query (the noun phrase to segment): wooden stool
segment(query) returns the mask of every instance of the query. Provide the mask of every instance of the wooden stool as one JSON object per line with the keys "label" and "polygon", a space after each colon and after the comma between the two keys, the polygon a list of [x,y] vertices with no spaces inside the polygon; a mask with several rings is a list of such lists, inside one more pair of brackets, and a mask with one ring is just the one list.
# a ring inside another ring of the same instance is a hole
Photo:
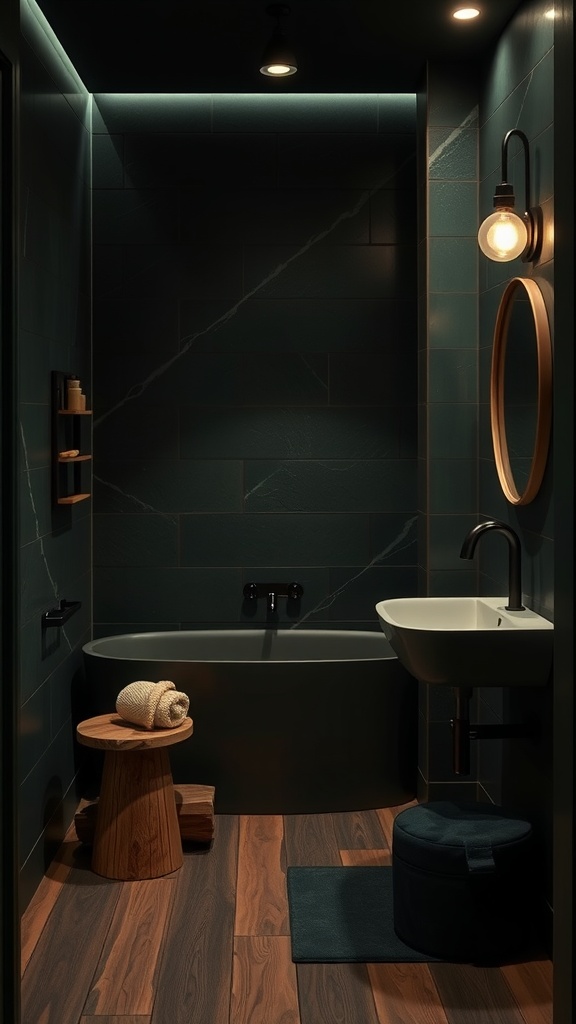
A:
{"label": "wooden stool", "polygon": [[81,744],[106,751],[92,856],[92,870],[105,877],[122,880],[133,880],[159,877],[179,868],[183,862],[182,845],[167,747],[182,741],[193,733],[193,721],[188,717],[176,728],[148,730],[131,724],[116,714],[106,714],[83,721],[77,727],[77,738]]}

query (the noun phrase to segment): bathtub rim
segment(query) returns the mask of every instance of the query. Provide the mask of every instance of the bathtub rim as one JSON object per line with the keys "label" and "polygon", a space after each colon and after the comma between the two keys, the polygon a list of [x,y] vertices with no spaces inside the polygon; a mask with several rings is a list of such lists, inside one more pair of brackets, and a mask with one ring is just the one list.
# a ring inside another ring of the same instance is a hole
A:
{"label": "bathtub rim", "polygon": [[[381,662],[398,661],[397,656],[384,634],[378,630],[322,629],[303,629],[283,628],[275,629],[265,628],[166,630],[143,631],[131,633],[111,634],[89,641],[81,647],[85,657],[122,661],[148,661],[153,663],[170,662],[197,664],[315,664]],[[130,641],[136,643],[144,639],[149,644],[154,637],[164,641],[173,637],[214,641],[216,634],[221,639],[252,641],[264,641],[269,634],[280,635],[282,640],[286,637],[307,637],[307,642],[318,639],[324,642],[329,639],[338,641],[342,636],[346,637],[345,643],[350,643],[352,638],[360,643],[370,636],[369,644],[378,645],[383,649],[377,654],[364,655],[356,652],[352,655],[339,655],[332,657],[243,657],[203,656],[173,657],[151,655],[146,649],[124,655],[97,649],[99,645],[111,644],[115,641]]]}

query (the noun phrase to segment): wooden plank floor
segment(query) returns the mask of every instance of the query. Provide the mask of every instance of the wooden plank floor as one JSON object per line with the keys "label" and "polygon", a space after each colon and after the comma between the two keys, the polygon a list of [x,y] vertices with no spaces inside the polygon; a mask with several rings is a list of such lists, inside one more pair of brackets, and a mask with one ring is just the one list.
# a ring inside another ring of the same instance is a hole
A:
{"label": "wooden plank floor", "polygon": [[291,959],[286,883],[286,866],[389,864],[393,816],[401,807],[370,811],[290,816],[216,816],[215,840],[210,848],[187,848],[182,869],[157,880],[121,883],[100,878],[90,871],[89,851],[77,842],[73,827],[24,915],[22,925],[22,1024],[552,1024],[552,968],[546,959],[491,968],[439,963],[393,964],[294,964]]}

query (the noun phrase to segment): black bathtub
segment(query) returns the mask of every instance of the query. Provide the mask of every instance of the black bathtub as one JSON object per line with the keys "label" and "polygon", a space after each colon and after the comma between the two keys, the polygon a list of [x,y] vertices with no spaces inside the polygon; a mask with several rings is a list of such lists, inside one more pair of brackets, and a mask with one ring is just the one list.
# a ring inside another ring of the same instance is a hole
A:
{"label": "black bathtub", "polygon": [[282,814],[362,809],[398,805],[414,797],[416,780],[417,684],[402,667],[382,632],[357,631],[245,629],[138,633],[106,637],[87,643],[83,649],[88,691],[84,702],[91,716],[114,711],[117,693],[131,681],[170,679],[189,696],[195,734],[188,741],[170,748],[174,782],[215,785],[215,809],[220,813]]}

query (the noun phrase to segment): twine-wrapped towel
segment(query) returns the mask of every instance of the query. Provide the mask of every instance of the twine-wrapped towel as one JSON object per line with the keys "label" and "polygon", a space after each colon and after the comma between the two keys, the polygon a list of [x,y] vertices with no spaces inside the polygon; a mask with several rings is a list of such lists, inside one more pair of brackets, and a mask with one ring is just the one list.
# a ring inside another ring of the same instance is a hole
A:
{"label": "twine-wrapped towel", "polygon": [[163,680],[156,683],[140,680],[127,685],[118,695],[116,702],[116,710],[121,717],[130,722],[150,729],[156,728],[173,728],[181,724],[186,717],[189,707],[189,698],[185,693],[176,691],[174,681]]}

